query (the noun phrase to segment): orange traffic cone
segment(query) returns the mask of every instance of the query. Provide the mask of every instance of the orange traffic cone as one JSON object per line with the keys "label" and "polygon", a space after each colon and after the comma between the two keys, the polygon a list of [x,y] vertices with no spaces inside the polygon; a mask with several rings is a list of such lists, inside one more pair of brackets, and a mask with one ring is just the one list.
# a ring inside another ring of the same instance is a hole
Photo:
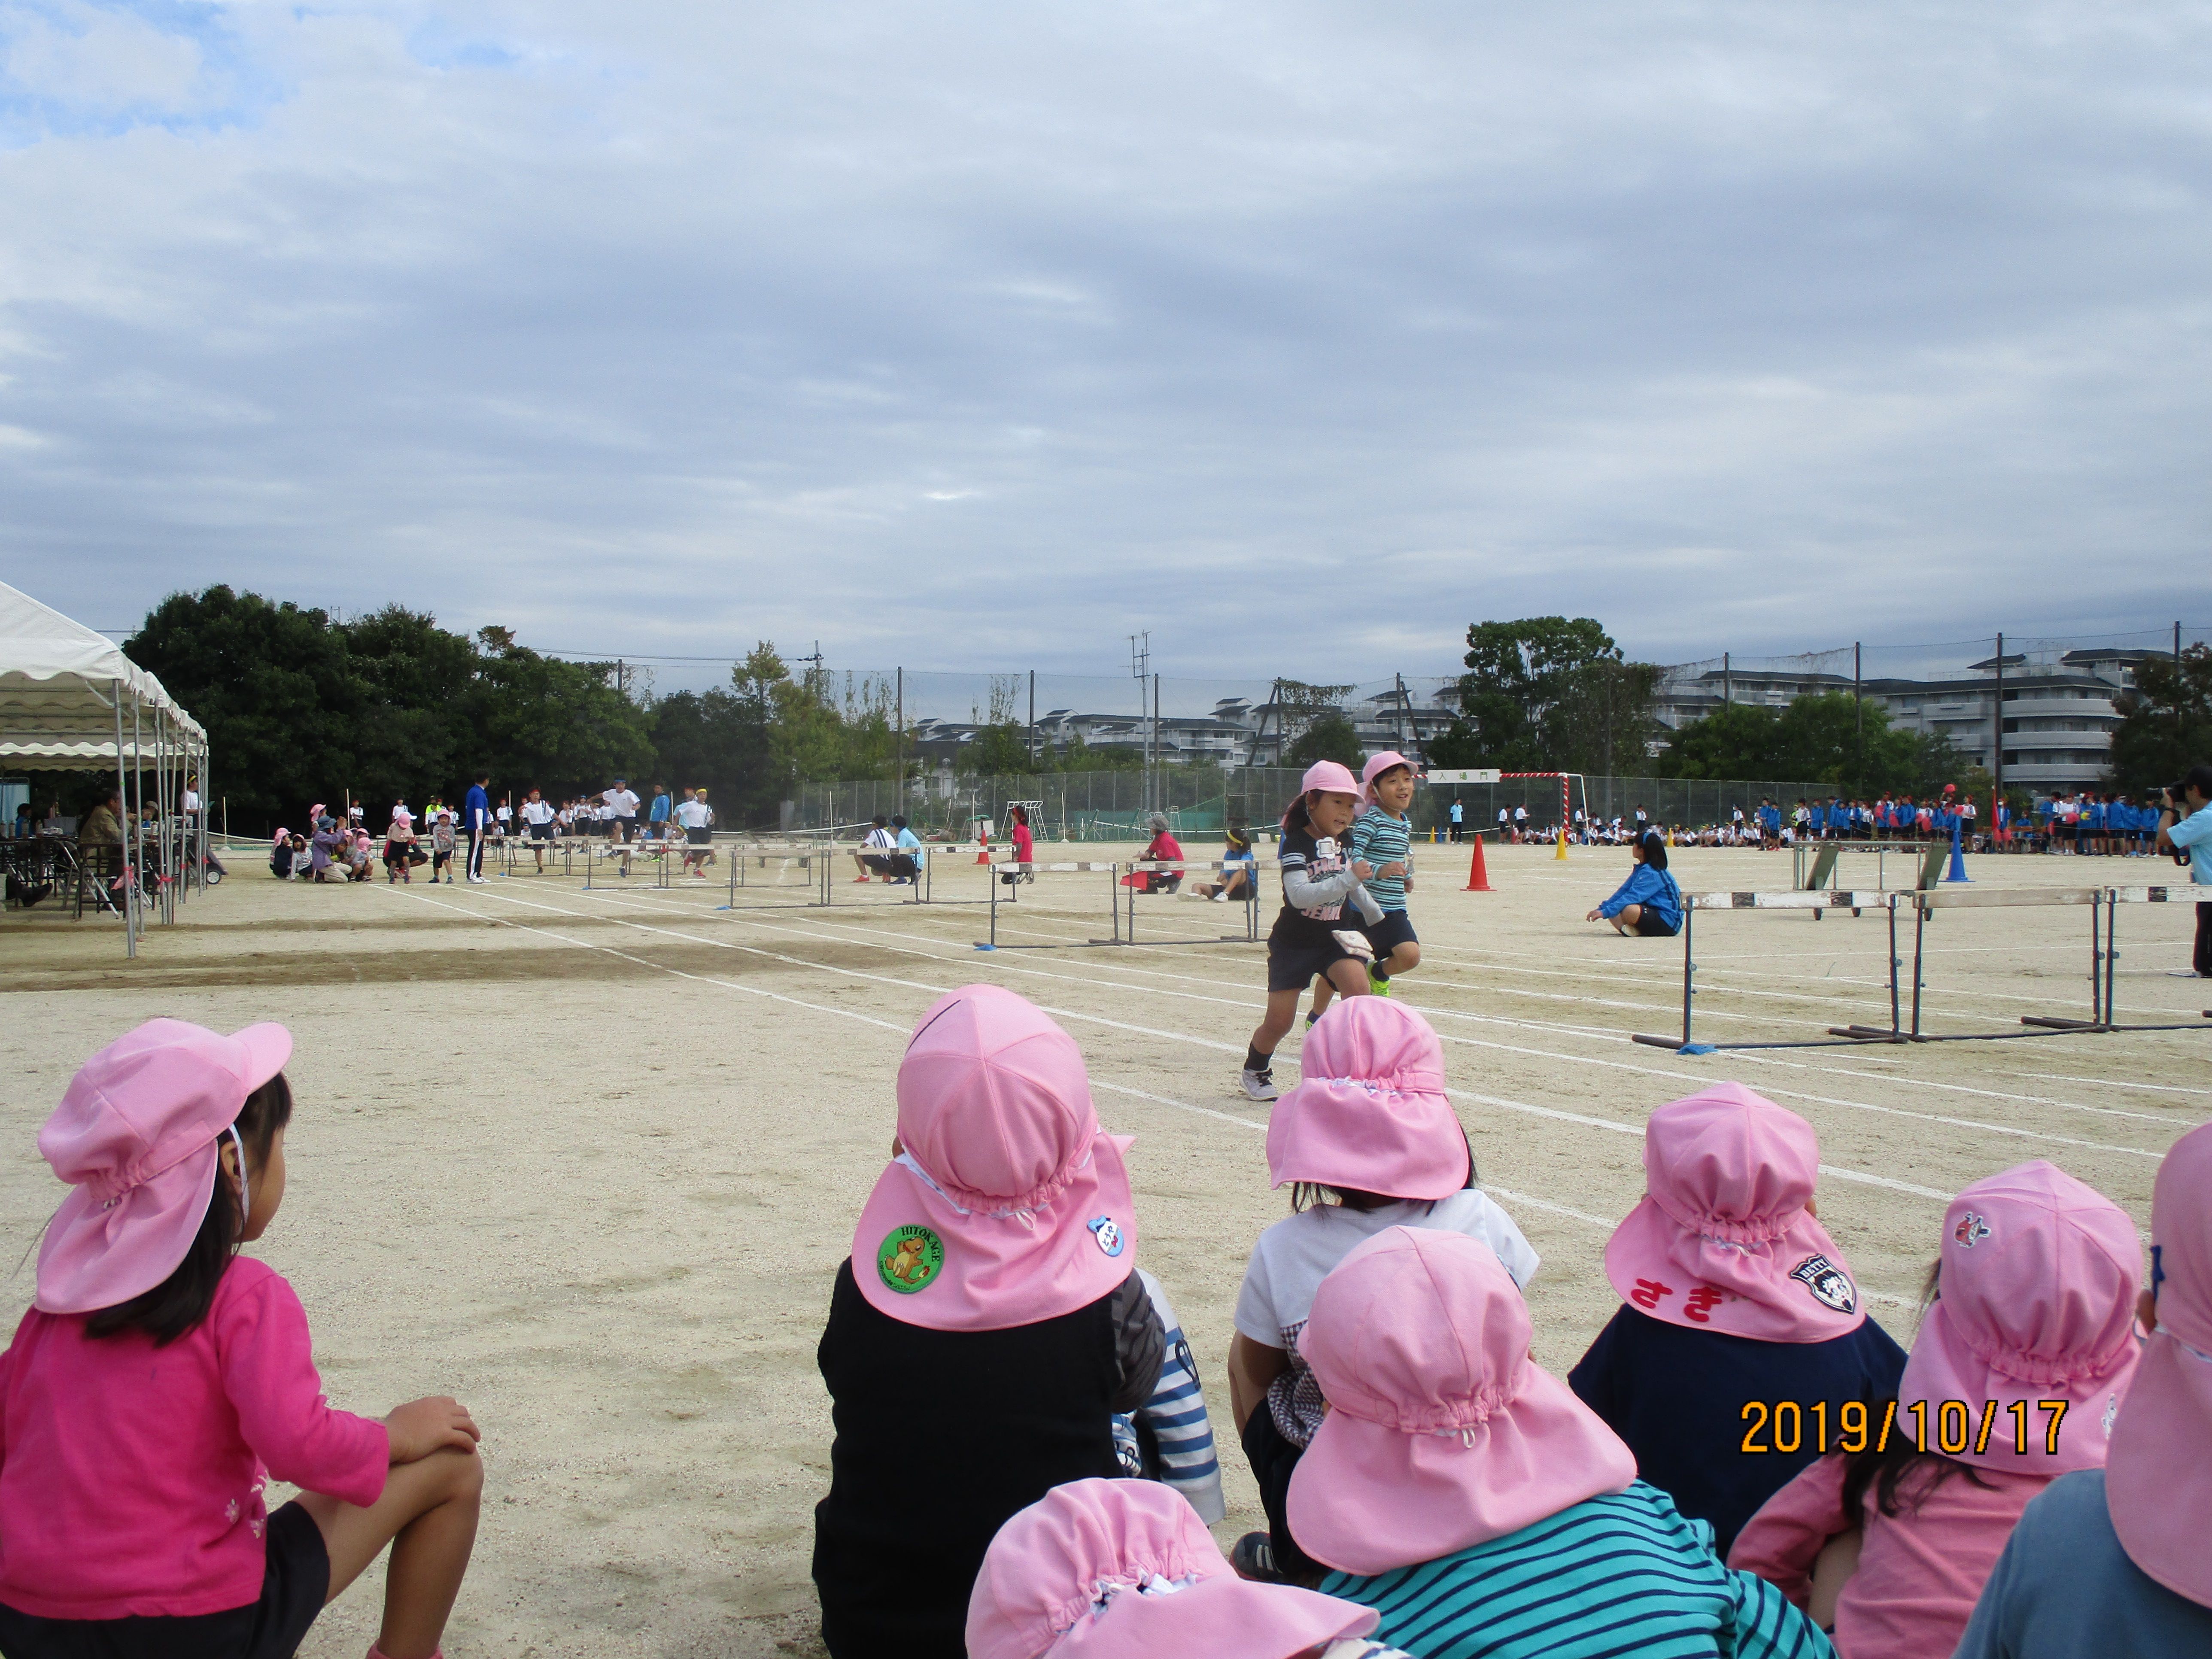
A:
{"label": "orange traffic cone", "polygon": [[1463,890],[1488,892],[1495,890],[1487,880],[1481,836],[1478,834],[1472,838],[1472,851],[1471,866],[1468,883]]}
{"label": "orange traffic cone", "polygon": [[988,834],[979,832],[979,853],[976,863],[982,866],[988,866],[990,862],[989,851],[989,844]]}

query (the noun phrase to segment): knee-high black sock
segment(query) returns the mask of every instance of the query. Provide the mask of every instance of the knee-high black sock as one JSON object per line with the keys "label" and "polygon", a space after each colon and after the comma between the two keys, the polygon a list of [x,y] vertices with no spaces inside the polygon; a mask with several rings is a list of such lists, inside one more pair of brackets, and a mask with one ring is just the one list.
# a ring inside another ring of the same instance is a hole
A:
{"label": "knee-high black sock", "polygon": [[1249,1044],[1244,1069],[1254,1072],[1265,1072],[1272,1067],[1272,1055],[1263,1054],[1255,1047]]}

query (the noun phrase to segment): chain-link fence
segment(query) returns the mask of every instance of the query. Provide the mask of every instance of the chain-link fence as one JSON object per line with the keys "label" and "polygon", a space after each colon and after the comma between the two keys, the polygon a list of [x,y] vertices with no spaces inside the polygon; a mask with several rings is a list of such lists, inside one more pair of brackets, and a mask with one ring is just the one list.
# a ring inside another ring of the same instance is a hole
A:
{"label": "chain-link fence", "polygon": [[[1297,794],[1301,773],[1294,768],[1158,768],[1150,785],[1133,769],[957,780],[934,775],[908,780],[902,795],[893,780],[868,780],[805,785],[785,814],[786,830],[811,831],[866,825],[876,815],[904,814],[919,836],[960,840],[972,837],[978,817],[1003,827],[1012,804],[1027,804],[1038,839],[1079,842],[1146,840],[1152,811],[1163,811],[1177,837],[1218,836],[1231,821],[1268,827]],[[1765,799],[1776,802],[1786,816],[1798,800],[1823,800],[1836,792],[1832,785],[1788,780],[1729,781],[1589,775],[1570,783],[1573,806],[1601,819],[1631,819],[1640,806],[1656,824],[1693,828],[1729,822],[1738,808],[1749,816]],[[1417,834],[1446,824],[1452,799],[1459,799],[1468,830],[1496,826],[1498,811],[1526,808],[1528,824],[1549,830],[1559,825],[1561,791],[1556,777],[1529,777],[1488,784],[1429,786],[1417,793],[1413,816]]]}

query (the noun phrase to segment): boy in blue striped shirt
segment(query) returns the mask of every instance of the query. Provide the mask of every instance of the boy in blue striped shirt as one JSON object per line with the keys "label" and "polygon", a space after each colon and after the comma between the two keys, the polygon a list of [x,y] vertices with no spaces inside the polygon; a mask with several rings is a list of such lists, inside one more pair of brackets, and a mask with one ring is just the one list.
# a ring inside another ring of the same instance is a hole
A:
{"label": "boy in blue striped shirt", "polygon": [[[1389,996],[1391,977],[1419,966],[1421,950],[1405,904],[1412,877],[1410,807],[1418,780],[1412,763],[1395,751],[1383,751],[1367,759],[1361,775],[1364,803],[1346,838],[1351,857],[1375,870],[1364,884],[1382,913],[1380,921],[1360,926],[1374,952],[1367,971],[1374,994]],[[1323,976],[1316,979],[1306,1024],[1310,1027],[1330,1004],[1334,991]]]}

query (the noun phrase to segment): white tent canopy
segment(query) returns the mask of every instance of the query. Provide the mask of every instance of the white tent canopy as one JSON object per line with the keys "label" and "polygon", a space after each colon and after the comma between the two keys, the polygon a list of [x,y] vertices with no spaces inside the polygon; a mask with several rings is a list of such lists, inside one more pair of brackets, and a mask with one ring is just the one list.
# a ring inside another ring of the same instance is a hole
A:
{"label": "white tent canopy", "polygon": [[[173,699],[156,678],[130,661],[113,642],[13,588],[0,583],[0,761],[12,760],[52,769],[104,769],[118,763],[152,758],[157,740],[175,747],[204,745],[206,733]],[[118,751],[117,700],[136,704],[140,716],[135,730],[128,715],[123,720]],[[163,723],[170,729],[161,738],[149,726]]]}

